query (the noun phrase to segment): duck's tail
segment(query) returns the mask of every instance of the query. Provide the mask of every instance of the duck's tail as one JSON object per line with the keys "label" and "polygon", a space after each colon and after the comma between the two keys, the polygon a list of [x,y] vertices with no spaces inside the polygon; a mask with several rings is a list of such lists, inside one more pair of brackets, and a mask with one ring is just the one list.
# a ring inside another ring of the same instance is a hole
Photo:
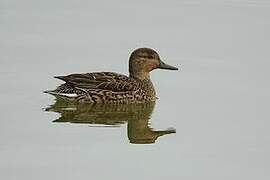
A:
{"label": "duck's tail", "polygon": [[58,93],[53,90],[47,90],[43,91],[43,93],[48,93],[46,94],[54,95],[54,96],[58,94]]}
{"label": "duck's tail", "polygon": [[58,92],[54,90],[47,90],[42,92],[52,95],[56,97],[62,97],[71,98],[75,98],[79,95],[75,93],[64,93]]}

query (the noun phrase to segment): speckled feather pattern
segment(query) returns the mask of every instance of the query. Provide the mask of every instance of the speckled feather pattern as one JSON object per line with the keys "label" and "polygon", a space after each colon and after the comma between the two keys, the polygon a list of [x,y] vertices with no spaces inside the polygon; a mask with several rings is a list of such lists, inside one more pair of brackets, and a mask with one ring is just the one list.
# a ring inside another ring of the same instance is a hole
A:
{"label": "speckled feather pattern", "polygon": [[156,101],[156,96],[155,91],[152,83],[150,79],[142,80],[128,77],[124,75],[111,72],[97,72],[95,73],[73,74],[66,76],[58,76],[54,77],[62,80],[67,83],[60,85],[56,90],[50,91],[46,91],[49,93],[59,97],[66,98],[60,94],[77,94],[77,97],[68,97],[69,100],[74,100],[79,102],[102,103],[124,104],[133,103],[141,103],[149,101]]}

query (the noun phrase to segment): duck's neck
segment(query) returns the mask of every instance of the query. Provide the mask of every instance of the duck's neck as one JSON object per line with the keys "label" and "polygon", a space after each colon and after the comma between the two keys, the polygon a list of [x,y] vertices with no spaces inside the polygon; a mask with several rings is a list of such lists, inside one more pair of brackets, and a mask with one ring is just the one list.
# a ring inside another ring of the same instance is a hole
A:
{"label": "duck's neck", "polygon": [[142,80],[149,80],[150,82],[150,76],[149,72],[146,72],[140,71],[138,72],[130,72],[130,73],[129,77],[132,78]]}
{"label": "duck's neck", "polygon": [[138,73],[136,74],[130,74],[130,76],[129,77],[134,79],[139,82],[140,86],[140,89],[144,91],[144,93],[146,96],[148,100],[155,101],[156,99],[156,94],[154,86],[150,78],[150,77],[149,73]]}

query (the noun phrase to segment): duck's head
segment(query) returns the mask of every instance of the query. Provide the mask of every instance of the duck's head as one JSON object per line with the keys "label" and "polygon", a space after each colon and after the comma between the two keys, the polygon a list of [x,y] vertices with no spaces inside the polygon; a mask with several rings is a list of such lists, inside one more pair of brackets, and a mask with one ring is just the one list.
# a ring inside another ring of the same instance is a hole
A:
{"label": "duck's head", "polygon": [[135,50],[134,50],[131,55],[129,61],[129,69],[130,77],[141,79],[145,79],[149,78],[149,74],[152,70],[157,69],[177,70],[179,69],[175,67],[164,63],[160,58],[158,54],[155,50],[148,48],[140,48]]}

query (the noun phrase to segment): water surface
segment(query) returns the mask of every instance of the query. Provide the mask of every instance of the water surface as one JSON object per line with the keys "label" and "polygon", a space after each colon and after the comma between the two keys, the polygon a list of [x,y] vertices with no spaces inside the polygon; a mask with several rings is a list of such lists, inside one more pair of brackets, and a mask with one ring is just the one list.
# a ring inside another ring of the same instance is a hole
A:
{"label": "water surface", "polygon": [[[270,64],[270,5],[268,1],[260,0],[215,0],[148,1],[91,1],[49,0],[45,1],[33,0],[1,0],[0,5],[0,80],[1,84],[0,97],[1,120],[0,133],[0,179],[10,180],[25,179],[141,179],[219,179],[252,179],[268,180],[270,176],[270,135],[269,130],[270,74],[269,70]],[[110,71],[128,74],[127,63],[130,52],[138,47],[150,47],[156,49],[164,61],[181,69],[177,72],[156,70],[151,76],[159,98],[149,119],[149,113],[139,122],[126,119],[105,125],[90,122],[81,123],[90,110],[83,111],[83,116],[74,108],[73,115],[79,117],[80,123],[73,122],[75,118],[61,119],[65,113],[57,111],[43,111],[55,103],[54,97],[42,94],[42,90],[53,89],[62,82],[53,78],[54,75],[62,75],[81,72]],[[173,127],[177,132],[158,137],[155,142],[146,144],[130,143],[131,139],[140,139],[136,130],[142,129],[151,134],[155,131],[165,131]],[[65,122],[51,122],[57,119]]]}
{"label": "water surface", "polygon": [[69,123],[86,124],[92,127],[120,127],[121,124],[127,124],[127,135],[130,143],[137,144],[150,144],[155,143],[156,139],[159,137],[167,134],[176,133],[176,130],[172,128],[164,130],[155,130],[150,127],[150,119],[155,106],[155,102],[132,104],[96,104],[69,102],[69,101],[57,98],[55,103],[49,107],[45,109],[46,111],[59,113],[61,116],[52,122],[59,123]]}

